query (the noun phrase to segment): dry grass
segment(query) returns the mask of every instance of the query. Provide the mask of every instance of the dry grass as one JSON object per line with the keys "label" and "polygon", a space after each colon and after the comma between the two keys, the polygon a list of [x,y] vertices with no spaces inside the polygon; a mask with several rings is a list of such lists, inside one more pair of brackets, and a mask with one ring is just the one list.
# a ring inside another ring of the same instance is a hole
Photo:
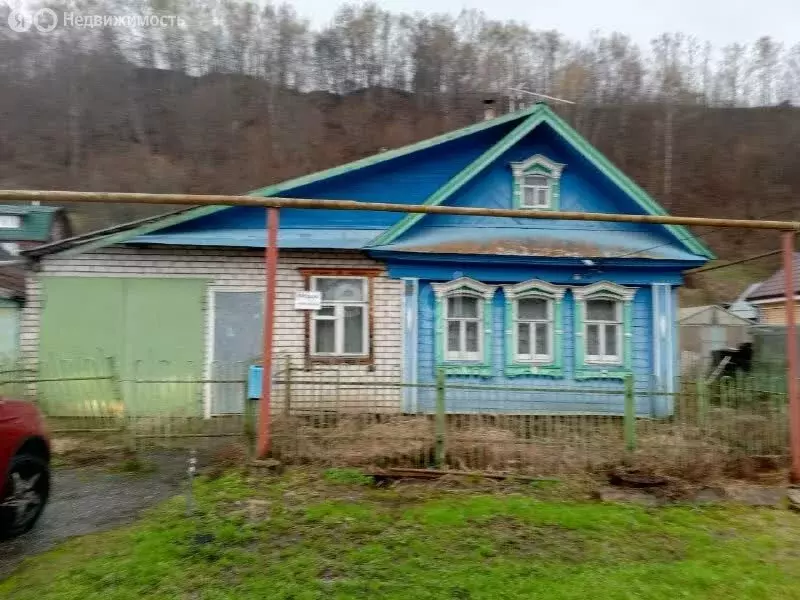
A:
{"label": "dry grass", "polygon": [[[446,464],[453,468],[517,472],[540,475],[558,475],[602,472],[621,464],[644,471],[695,482],[731,477],[760,478],[764,472],[781,468],[786,445],[780,445],[782,425],[760,416],[738,416],[725,419],[725,426],[698,427],[666,422],[641,421],[636,452],[626,452],[620,421],[604,419],[591,427],[577,428],[578,419],[570,416],[559,421],[551,416],[546,427],[529,419],[487,419],[463,417],[449,420],[446,433]],[[357,467],[431,466],[435,455],[435,427],[431,418],[421,415],[412,417],[339,417],[315,423],[303,418],[284,418],[275,422],[275,454],[285,462]],[[757,448],[746,440],[763,440]],[[765,450],[782,450],[773,456]],[[775,444],[764,441],[775,438]]]}

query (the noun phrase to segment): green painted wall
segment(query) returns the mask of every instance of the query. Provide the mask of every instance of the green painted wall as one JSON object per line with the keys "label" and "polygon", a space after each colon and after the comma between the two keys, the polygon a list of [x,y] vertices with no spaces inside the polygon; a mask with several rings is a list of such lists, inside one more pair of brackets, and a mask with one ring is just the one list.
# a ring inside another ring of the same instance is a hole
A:
{"label": "green painted wall", "polygon": [[[42,378],[101,376],[116,367],[123,381],[118,393],[109,381],[69,381],[42,383],[39,391],[40,399],[53,414],[78,414],[127,411],[132,414],[156,414],[166,412],[190,415],[202,414],[201,384],[178,382],[202,379],[204,346],[204,300],[207,280],[181,279],[81,277],[43,277],[40,355]],[[142,380],[170,380],[157,383],[138,383]],[[121,395],[122,403],[115,399]]]}

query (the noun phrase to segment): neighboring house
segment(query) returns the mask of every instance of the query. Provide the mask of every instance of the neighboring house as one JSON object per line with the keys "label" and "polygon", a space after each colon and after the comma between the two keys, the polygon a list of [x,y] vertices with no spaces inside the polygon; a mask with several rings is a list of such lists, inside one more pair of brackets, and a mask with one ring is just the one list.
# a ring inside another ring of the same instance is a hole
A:
{"label": "neighboring house", "polygon": [[679,315],[681,358],[681,369],[683,373],[694,367],[703,368],[707,367],[713,351],[717,350],[738,348],[740,344],[750,341],[749,329],[753,322],[738,316],[718,305],[680,308]]}
{"label": "neighboring house", "polygon": [[60,208],[36,205],[0,205],[0,363],[16,360],[18,353],[20,312],[25,299],[25,281],[24,260],[19,256],[19,252],[45,243],[59,240],[71,234],[69,221],[64,210]]}
{"label": "neighboring house", "polygon": [[[302,380],[320,382],[315,392],[320,400],[333,382],[355,382],[349,404],[363,410],[433,411],[437,368],[444,370],[449,385],[466,382],[513,386],[516,391],[503,393],[448,389],[447,411],[473,411],[622,414],[624,396],[565,392],[568,387],[623,391],[624,379],[632,374],[638,387],[671,391],[678,371],[677,292],[683,270],[702,265],[713,255],[682,226],[325,210],[281,209],[278,278],[274,349],[280,367],[288,360],[303,371]],[[252,207],[201,207],[38,248],[26,254],[39,265],[27,284],[30,297],[38,299],[26,308],[22,331],[24,355],[34,364],[42,355],[69,358],[114,356],[126,380],[148,361],[171,361],[171,376],[178,379],[222,372],[224,365],[254,362],[260,356],[264,275],[265,210]],[[255,195],[437,205],[663,215],[661,207],[550,109],[542,104],[418,143],[251,192]],[[189,397],[168,400],[172,408],[211,415],[242,411],[242,394],[213,383],[206,391],[202,406]],[[322,291],[322,307],[314,312],[294,309],[295,295],[302,290]],[[640,414],[667,414],[671,407],[666,396],[637,398]],[[381,382],[429,384],[425,387],[381,387]]]}
{"label": "neighboring house", "polygon": [[748,301],[748,297],[762,284],[760,282],[749,285],[728,308],[728,311],[736,316],[746,320],[754,324],[758,319],[758,311],[752,303]]}
{"label": "neighboring house", "polygon": [[[747,295],[746,300],[755,307],[758,313],[758,323],[764,325],[786,325],[784,269],[780,269],[767,279],[761,283]],[[797,318],[800,319],[800,305],[798,301],[800,297],[800,253],[795,253],[793,257],[794,297]]]}

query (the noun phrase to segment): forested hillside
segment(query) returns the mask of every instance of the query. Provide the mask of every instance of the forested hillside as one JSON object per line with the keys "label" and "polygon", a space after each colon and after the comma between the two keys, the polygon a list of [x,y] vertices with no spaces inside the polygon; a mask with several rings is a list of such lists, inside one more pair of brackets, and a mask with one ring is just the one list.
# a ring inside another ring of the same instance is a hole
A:
{"label": "forested hillside", "polygon": [[[517,87],[572,100],[554,107],[674,214],[758,218],[800,218],[798,151],[800,142],[800,62],[800,44],[790,48],[766,38],[718,49],[682,34],[665,34],[642,48],[622,34],[595,35],[580,43],[524,24],[492,22],[477,14],[414,16],[389,14],[373,6],[344,7],[329,26],[315,31],[288,6],[229,3],[210,4],[195,1],[108,5],[103,12],[180,15],[181,27],[55,29],[52,33],[0,31],[0,187],[123,191],[237,193],[460,127],[480,119],[483,98],[496,98],[502,111],[532,100]],[[778,246],[776,235],[717,230],[700,232],[720,256],[731,259]],[[153,208],[91,206],[76,210],[79,231],[137,217]],[[70,8],[74,13],[97,14],[96,4],[78,0]],[[7,8],[0,6],[0,22],[5,22]]]}

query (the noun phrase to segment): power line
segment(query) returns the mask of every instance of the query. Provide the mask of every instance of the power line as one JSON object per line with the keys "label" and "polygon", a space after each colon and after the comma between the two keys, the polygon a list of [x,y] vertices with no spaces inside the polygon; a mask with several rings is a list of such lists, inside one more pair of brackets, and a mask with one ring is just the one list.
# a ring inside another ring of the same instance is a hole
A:
{"label": "power line", "polygon": [[685,272],[688,274],[697,274],[724,268],[776,255],[781,254],[782,250],[776,250],[760,254],[733,261],[732,261],[719,265],[714,265],[696,268]]}

